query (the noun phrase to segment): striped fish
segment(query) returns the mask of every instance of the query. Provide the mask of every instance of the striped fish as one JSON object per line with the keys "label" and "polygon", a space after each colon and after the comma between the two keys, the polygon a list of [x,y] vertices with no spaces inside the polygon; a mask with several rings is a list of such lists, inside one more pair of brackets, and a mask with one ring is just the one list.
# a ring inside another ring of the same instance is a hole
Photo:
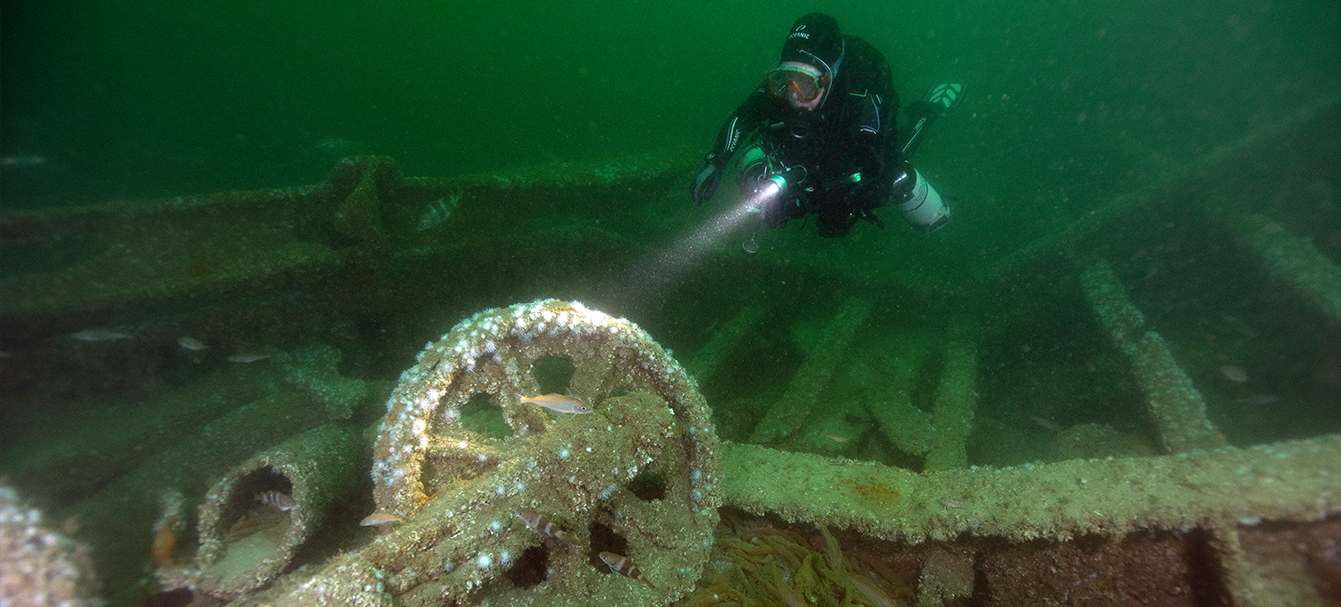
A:
{"label": "striped fish", "polygon": [[297,505],[296,501],[290,496],[281,492],[273,490],[260,493],[256,499],[264,504],[272,507],[281,512],[286,512],[295,508]]}
{"label": "striped fish", "polygon": [[633,563],[629,558],[610,552],[599,552],[599,557],[610,567],[613,572],[633,578],[646,584],[651,588],[655,589],[654,585],[644,577],[643,573]]}
{"label": "striped fish", "polygon": [[565,542],[571,543],[570,536],[546,517],[536,511],[528,509],[523,509],[518,511],[518,516],[525,522],[527,526],[535,530]]}

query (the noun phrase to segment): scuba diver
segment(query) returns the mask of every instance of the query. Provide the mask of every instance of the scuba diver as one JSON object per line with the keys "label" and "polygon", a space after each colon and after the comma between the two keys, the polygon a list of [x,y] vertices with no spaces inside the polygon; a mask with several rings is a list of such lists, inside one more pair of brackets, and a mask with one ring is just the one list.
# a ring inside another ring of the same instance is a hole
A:
{"label": "scuba diver", "polygon": [[738,185],[750,211],[760,213],[768,227],[783,227],[788,220],[816,215],[819,235],[830,238],[847,234],[859,218],[883,227],[883,222],[871,212],[892,199],[911,225],[928,233],[946,224],[950,212],[943,199],[907,161],[932,121],[955,112],[964,99],[961,83],[934,86],[928,96],[910,107],[911,135],[899,143],[895,121],[899,104],[888,62],[876,48],[858,37],[842,35],[836,19],[823,13],[811,13],[796,19],[785,41],[778,65],[768,72],[763,84],[729,117],[690,187],[696,206],[713,196],[732,156],[742,147]]}

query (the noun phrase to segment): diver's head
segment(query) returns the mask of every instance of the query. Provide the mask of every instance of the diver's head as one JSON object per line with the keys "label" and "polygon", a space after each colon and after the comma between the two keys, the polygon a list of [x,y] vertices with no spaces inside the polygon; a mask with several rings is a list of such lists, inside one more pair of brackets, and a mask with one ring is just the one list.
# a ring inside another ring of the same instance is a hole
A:
{"label": "diver's head", "polygon": [[767,85],[771,93],[796,109],[814,110],[822,107],[834,79],[837,75],[844,55],[844,42],[836,19],[822,13],[812,13],[801,17],[794,23],[783,47],[778,66],[768,72]]}

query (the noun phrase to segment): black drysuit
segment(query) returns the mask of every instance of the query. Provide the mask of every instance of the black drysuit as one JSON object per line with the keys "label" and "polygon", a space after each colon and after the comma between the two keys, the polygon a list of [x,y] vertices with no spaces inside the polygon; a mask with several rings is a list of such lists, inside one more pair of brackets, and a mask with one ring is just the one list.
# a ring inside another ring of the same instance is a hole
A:
{"label": "black drysuit", "polygon": [[787,167],[800,167],[804,179],[788,189],[788,197],[801,203],[788,205],[788,215],[794,218],[817,213],[821,236],[838,236],[846,233],[858,217],[868,216],[864,212],[884,205],[890,197],[895,169],[902,160],[898,152],[895,120],[899,103],[888,62],[872,45],[854,36],[844,36],[844,55],[823,104],[815,110],[794,109],[787,101],[774,97],[763,84],[729,117],[706,160],[723,169],[740,144],[757,140],[764,151]]}

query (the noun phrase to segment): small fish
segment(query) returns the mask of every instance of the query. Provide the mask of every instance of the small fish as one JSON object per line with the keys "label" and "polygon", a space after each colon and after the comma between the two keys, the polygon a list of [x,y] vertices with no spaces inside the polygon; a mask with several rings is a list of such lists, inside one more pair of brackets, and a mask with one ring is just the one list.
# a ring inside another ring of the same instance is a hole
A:
{"label": "small fish", "polygon": [[943,497],[939,497],[938,501],[942,506],[948,509],[963,509],[968,505],[964,502],[958,501]]}
{"label": "small fish", "polygon": [[86,330],[71,334],[70,337],[78,341],[91,342],[97,342],[110,341],[122,339],[127,339],[131,337],[129,334],[107,330]]}
{"label": "small fish", "polygon": [[259,361],[264,359],[271,358],[271,354],[261,353],[238,353],[227,357],[228,361],[236,363],[249,363]]}
{"label": "small fish", "polygon": [[281,512],[286,512],[295,508],[297,504],[292,497],[279,491],[269,490],[258,495],[257,500],[264,504],[272,507]]}
{"label": "small fish", "polygon": [[194,351],[201,351],[209,349],[209,346],[200,341],[188,336],[182,336],[177,339],[177,343],[184,349]]}
{"label": "small fish", "polygon": [[178,537],[176,526],[171,524],[155,525],[151,548],[152,559],[159,565],[171,564]]}
{"label": "small fish", "polygon": [[379,526],[394,523],[401,521],[401,518],[389,513],[379,511],[369,515],[360,521],[360,526]]}
{"label": "small fish", "polygon": [[355,155],[362,152],[367,146],[365,142],[336,136],[327,137],[313,144],[314,148],[328,154],[337,155]]}
{"label": "small fish", "polygon": [[1256,405],[1265,405],[1277,403],[1282,400],[1281,396],[1273,394],[1253,394],[1236,399],[1234,402],[1239,404]]}
{"label": "small fish", "polygon": [[48,163],[48,159],[40,155],[14,155],[8,156],[0,157],[0,166],[8,168],[16,168],[23,169],[40,167]]}
{"label": "small fish", "polygon": [[1037,416],[1031,415],[1029,417],[1034,423],[1047,430],[1054,432],[1060,432],[1063,428],[1051,420]]}
{"label": "small fish", "polygon": [[842,444],[848,442],[848,438],[844,436],[836,434],[829,434],[824,437],[836,443]]}
{"label": "small fish", "polygon": [[583,414],[589,413],[593,410],[579,399],[574,397],[557,394],[549,394],[533,397],[521,397],[520,402],[524,404],[529,403],[560,413]]}
{"label": "small fish", "polygon": [[630,577],[643,582],[651,588],[655,589],[654,585],[644,577],[643,573],[638,569],[631,560],[626,557],[610,552],[599,552],[600,559],[607,564],[613,572]]}
{"label": "small fish", "polygon": [[420,218],[417,228],[418,231],[424,231],[435,227],[442,223],[452,214],[459,204],[461,196],[458,192],[438,199],[428,204]]}
{"label": "small fish", "polygon": [[1238,384],[1246,382],[1249,378],[1247,372],[1241,367],[1234,365],[1224,365],[1217,368],[1224,378],[1231,382]]}
{"label": "small fish", "polygon": [[518,510],[518,516],[531,528],[537,531],[566,542],[570,542],[569,535],[547,518],[536,511],[527,509]]}

